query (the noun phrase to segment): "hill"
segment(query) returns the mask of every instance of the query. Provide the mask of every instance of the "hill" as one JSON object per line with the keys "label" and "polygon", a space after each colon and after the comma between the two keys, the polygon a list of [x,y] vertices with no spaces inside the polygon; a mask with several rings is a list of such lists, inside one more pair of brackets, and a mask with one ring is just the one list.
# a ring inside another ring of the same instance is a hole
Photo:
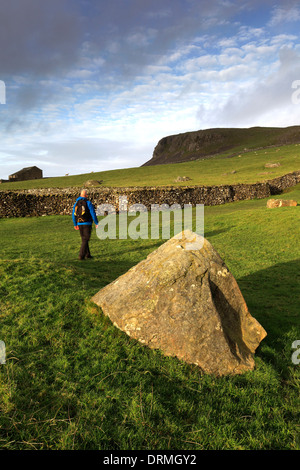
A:
{"label": "hill", "polygon": [[249,150],[260,149],[269,147],[286,145],[300,142],[300,126],[293,126],[284,128],[264,127],[240,128],[217,128],[184,133],[168,136],[161,139],[156,146],[153,153],[153,157],[141,166],[148,166],[182,162],[207,158],[222,153],[228,153],[228,156],[235,155]]}
{"label": "hill", "polygon": [[[300,143],[287,145],[270,146],[259,150],[239,151],[234,157],[232,151],[221,153],[209,158],[201,158],[180,163],[161,164],[131,168],[120,169],[66,176],[45,178],[37,180],[4,183],[0,184],[0,191],[11,191],[27,189],[58,188],[84,187],[89,180],[96,180],[100,183],[95,187],[142,187],[179,186],[209,186],[258,183],[273,179],[300,170]],[[276,163],[276,166],[266,168],[267,165]],[[186,176],[187,180],[178,178]],[[255,148],[255,141],[252,146]]]}

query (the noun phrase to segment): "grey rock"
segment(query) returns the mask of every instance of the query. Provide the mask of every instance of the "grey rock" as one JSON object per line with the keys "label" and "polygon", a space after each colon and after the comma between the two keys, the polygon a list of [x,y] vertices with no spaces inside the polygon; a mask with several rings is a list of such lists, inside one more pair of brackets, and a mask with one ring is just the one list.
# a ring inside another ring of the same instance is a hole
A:
{"label": "grey rock", "polygon": [[297,201],[293,200],[274,199],[269,199],[267,202],[267,208],[287,207],[293,207],[297,206]]}
{"label": "grey rock", "polygon": [[205,373],[217,375],[238,374],[253,369],[255,365],[254,356],[255,350],[266,335],[265,329],[250,315],[244,299],[236,281],[217,252],[206,239],[188,230],[177,235],[163,244],[146,258],[114,281],[100,290],[91,300],[96,303],[118,328],[150,348],[159,349],[167,356],[174,356],[188,363],[195,364]]}

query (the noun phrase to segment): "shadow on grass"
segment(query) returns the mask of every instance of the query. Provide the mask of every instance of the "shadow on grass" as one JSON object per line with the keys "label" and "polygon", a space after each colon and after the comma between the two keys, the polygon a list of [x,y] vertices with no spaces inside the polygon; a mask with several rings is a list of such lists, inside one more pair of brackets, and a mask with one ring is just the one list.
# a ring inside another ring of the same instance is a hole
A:
{"label": "shadow on grass", "polygon": [[104,251],[104,245],[99,248],[95,246],[91,248],[93,259],[82,260],[78,260],[76,256],[72,260],[68,259],[67,262],[77,273],[85,276],[86,284],[93,287],[97,285],[98,290],[113,281],[118,277],[126,273],[131,268],[142,260],[144,259],[164,242],[164,240],[157,240],[157,241],[145,244],[141,244],[138,242],[128,244],[127,248],[124,248],[124,242],[118,243],[118,241],[114,241],[113,250],[111,247]]}
{"label": "shadow on grass", "polygon": [[267,333],[267,337],[262,342],[257,352],[265,360],[270,360],[277,363],[278,367],[282,367],[280,357],[291,355],[291,345],[294,340],[300,339],[300,321],[299,310],[300,288],[300,259],[286,263],[279,264],[237,280],[252,316],[256,318],[265,329]]}
{"label": "shadow on grass", "polygon": [[204,236],[206,239],[210,241],[210,237],[211,238],[220,234],[221,234],[225,233],[229,231],[229,229],[218,229],[220,230],[205,231]]}

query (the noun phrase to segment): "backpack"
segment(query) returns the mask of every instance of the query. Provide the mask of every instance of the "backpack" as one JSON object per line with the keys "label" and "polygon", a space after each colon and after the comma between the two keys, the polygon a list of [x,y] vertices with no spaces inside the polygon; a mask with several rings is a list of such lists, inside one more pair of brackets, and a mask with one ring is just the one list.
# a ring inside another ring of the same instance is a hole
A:
{"label": "backpack", "polygon": [[92,221],[91,215],[89,209],[87,205],[87,201],[85,199],[81,199],[76,203],[74,213],[77,223],[81,223],[90,222]]}

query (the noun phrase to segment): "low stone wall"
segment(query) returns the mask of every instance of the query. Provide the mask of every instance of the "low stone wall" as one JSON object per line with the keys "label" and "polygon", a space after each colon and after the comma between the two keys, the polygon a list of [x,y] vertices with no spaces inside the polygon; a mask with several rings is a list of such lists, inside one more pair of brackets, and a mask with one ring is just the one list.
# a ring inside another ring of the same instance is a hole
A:
{"label": "low stone wall", "polygon": [[[142,204],[150,210],[152,204],[167,205],[180,204],[183,208],[183,204],[203,204],[208,206],[219,205],[239,200],[243,200],[267,198],[273,195],[280,194],[283,190],[300,183],[300,170],[263,183],[216,186],[196,186],[162,187],[100,188],[88,188],[89,197],[95,207],[102,204],[111,204],[118,212],[120,197],[126,197],[129,207],[134,204]],[[70,188],[60,189],[42,189],[15,191],[0,191],[0,218],[21,217],[53,215],[71,215],[75,200],[79,195],[81,188]]]}

